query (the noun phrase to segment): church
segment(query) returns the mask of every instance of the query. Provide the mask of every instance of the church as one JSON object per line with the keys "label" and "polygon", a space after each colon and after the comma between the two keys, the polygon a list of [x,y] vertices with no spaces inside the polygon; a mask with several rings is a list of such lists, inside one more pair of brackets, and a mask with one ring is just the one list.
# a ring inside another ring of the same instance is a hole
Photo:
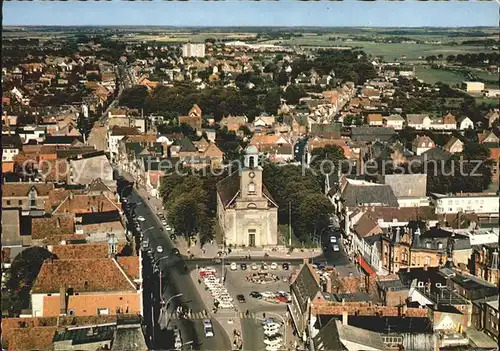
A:
{"label": "church", "polygon": [[217,213],[219,222],[224,234],[225,245],[253,247],[274,246],[278,245],[278,205],[263,183],[262,170],[258,163],[258,149],[254,146],[249,146],[245,149],[244,162],[244,167],[217,183]]}

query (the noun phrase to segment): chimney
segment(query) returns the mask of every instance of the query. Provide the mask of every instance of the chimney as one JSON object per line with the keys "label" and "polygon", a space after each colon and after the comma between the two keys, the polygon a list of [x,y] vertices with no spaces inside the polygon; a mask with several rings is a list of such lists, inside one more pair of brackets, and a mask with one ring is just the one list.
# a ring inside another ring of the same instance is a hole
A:
{"label": "chimney", "polygon": [[348,314],[346,310],[343,310],[342,313],[342,325],[347,326],[348,324]]}
{"label": "chimney", "polygon": [[67,307],[66,304],[66,288],[63,286],[61,286],[60,289],[59,294],[60,292],[60,314],[65,316]]}

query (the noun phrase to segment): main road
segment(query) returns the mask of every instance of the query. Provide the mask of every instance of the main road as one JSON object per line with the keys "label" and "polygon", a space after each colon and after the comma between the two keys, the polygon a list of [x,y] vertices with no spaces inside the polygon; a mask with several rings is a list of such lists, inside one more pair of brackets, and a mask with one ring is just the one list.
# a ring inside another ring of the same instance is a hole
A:
{"label": "main road", "polygon": [[[149,240],[149,245],[153,250],[153,260],[157,262],[162,272],[162,282],[164,293],[164,300],[167,301],[175,295],[182,294],[182,296],[173,298],[168,307],[168,315],[170,316],[177,306],[181,305],[191,309],[193,313],[209,310],[204,304],[189,274],[189,269],[182,257],[172,255],[173,244],[165,232],[158,218],[134,189],[128,198],[130,202],[135,203],[135,213],[146,220],[140,223],[145,237]],[[212,318],[215,337],[205,339],[202,320],[178,319],[172,319],[169,325],[175,324],[180,329],[183,343],[192,342],[193,349],[210,350],[231,350],[230,341],[222,327]],[[153,349],[165,349],[174,348],[171,344],[171,334],[167,331],[161,331],[158,327],[158,319],[160,307],[158,296],[160,292],[158,278],[150,279],[147,274],[144,280],[145,290],[144,288],[145,323],[151,323],[151,310],[153,310],[155,328],[148,327],[147,336],[153,338]],[[151,272],[152,268],[147,255],[144,256],[145,270]],[[163,252],[158,254],[155,247],[162,246]]]}

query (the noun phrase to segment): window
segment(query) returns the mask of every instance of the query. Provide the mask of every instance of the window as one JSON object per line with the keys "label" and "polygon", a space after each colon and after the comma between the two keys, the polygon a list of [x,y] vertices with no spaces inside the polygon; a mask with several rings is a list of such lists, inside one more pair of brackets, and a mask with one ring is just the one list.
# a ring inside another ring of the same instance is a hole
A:
{"label": "window", "polygon": [[6,203],[9,207],[11,205],[11,201],[9,200],[7,200]]}
{"label": "window", "polygon": [[430,256],[426,256],[425,259],[425,263],[426,265],[430,265],[431,264],[431,260]]}
{"label": "window", "polygon": [[432,248],[431,247],[431,243],[432,242],[428,241],[425,243],[425,247],[428,249]]}
{"label": "window", "polygon": [[255,193],[256,191],[255,187],[255,183],[251,182],[250,184],[249,182],[248,188],[248,192],[251,193]]}
{"label": "window", "polygon": [[69,317],[70,316],[74,316],[75,314],[75,313],[74,309],[69,309],[68,312]]}
{"label": "window", "polygon": [[22,206],[23,204],[23,200],[18,200],[18,205]]}
{"label": "window", "polygon": [[32,199],[30,201],[30,207],[36,207],[36,200]]}
{"label": "window", "polygon": [[109,309],[107,308],[97,308],[97,315],[105,315],[109,314]]}
{"label": "window", "polygon": [[442,242],[438,242],[437,244],[437,248],[439,249],[443,249],[443,243]]}

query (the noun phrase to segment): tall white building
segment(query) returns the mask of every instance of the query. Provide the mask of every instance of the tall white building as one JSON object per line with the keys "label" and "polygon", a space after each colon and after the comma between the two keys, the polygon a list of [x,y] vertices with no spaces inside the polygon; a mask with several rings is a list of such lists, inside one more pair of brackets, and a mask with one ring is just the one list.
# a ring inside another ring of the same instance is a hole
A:
{"label": "tall white building", "polygon": [[182,45],[182,57],[204,57],[205,55],[205,44],[203,43],[194,44],[190,43],[187,43]]}

